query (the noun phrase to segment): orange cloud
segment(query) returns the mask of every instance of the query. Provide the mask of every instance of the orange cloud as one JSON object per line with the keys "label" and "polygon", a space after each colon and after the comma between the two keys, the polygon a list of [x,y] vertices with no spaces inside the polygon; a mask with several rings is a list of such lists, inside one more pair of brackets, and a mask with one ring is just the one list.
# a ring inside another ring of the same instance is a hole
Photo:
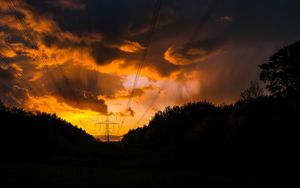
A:
{"label": "orange cloud", "polygon": [[129,116],[134,117],[135,113],[131,107],[128,108],[122,112],[118,112],[117,115],[122,116]]}
{"label": "orange cloud", "polygon": [[9,70],[13,70],[11,71],[15,73],[15,77],[18,78],[20,78],[22,76],[23,68],[16,64],[11,64],[9,68]]}
{"label": "orange cloud", "polygon": [[5,49],[1,49],[1,55],[5,57],[12,58],[16,57],[17,55],[15,51],[8,48],[3,48]]}
{"label": "orange cloud", "polygon": [[[1,37],[5,42],[5,38],[23,38],[27,43],[36,45],[37,49],[34,49],[23,41],[21,42],[15,42],[5,43],[8,48],[14,49],[14,51],[6,49],[5,54],[6,57],[14,57],[16,54],[16,52],[20,52],[25,55],[33,59],[37,60],[36,58],[40,59],[44,64],[51,63],[53,61],[52,57],[58,53],[61,47],[56,46],[49,46],[45,44],[44,37],[49,36],[53,37],[52,41],[59,41],[62,43],[67,42],[71,42],[75,44],[80,44],[84,43],[88,45],[92,43],[99,42],[102,40],[102,35],[98,33],[83,33],[82,35],[78,35],[67,31],[63,31],[50,15],[48,14],[44,16],[42,15],[38,15],[25,3],[17,1],[13,1],[14,9],[12,9],[12,5],[8,2],[5,3],[1,2],[4,6],[4,15],[0,19],[0,26],[5,26],[15,31],[9,33],[1,32]],[[14,11],[22,15],[22,19],[17,19]],[[65,5],[71,5],[66,2],[71,2],[73,1],[59,1]],[[62,49],[63,53],[65,53],[65,49]],[[77,47],[79,52],[81,49]]]}
{"label": "orange cloud", "polygon": [[141,88],[136,88],[132,91],[133,90],[121,90],[116,93],[115,93],[112,95],[105,97],[107,99],[127,99],[131,97],[135,98],[140,97],[145,93],[143,89]]}
{"label": "orange cloud", "polygon": [[177,65],[182,65],[191,64],[191,62],[188,62],[188,60],[184,58],[181,54],[175,54],[175,50],[174,49],[170,47],[171,48],[168,48],[166,52],[164,54],[164,59],[168,61],[170,63]]}
{"label": "orange cloud", "polygon": [[120,46],[120,50],[124,52],[133,53],[141,51],[145,49],[143,46],[142,46],[137,42],[127,41],[127,40]]}
{"label": "orange cloud", "polygon": [[10,15],[5,15],[1,17],[0,20],[0,26],[6,26],[12,29],[18,30],[19,28],[20,30],[20,26],[17,22],[17,21],[14,16]]}
{"label": "orange cloud", "polygon": [[203,49],[195,48],[185,49],[182,47],[171,47],[167,49],[164,54],[164,59],[170,63],[176,65],[180,65],[185,66],[183,65],[188,65],[196,63],[200,63],[206,61],[210,58],[219,55],[221,50],[219,49],[217,49],[213,51],[208,51]]}
{"label": "orange cloud", "polygon": [[[114,60],[110,63],[105,65],[96,65],[93,60],[89,61],[85,61],[85,66],[89,67],[91,69],[99,71],[97,72],[113,74],[123,76],[135,76],[135,75],[137,71],[137,66],[138,66],[140,62],[136,60],[132,60],[119,58],[119,59]],[[153,67],[148,66],[143,68],[141,72],[141,76],[147,77],[154,80],[160,79],[164,79],[164,78],[160,73],[159,75],[158,71]]]}

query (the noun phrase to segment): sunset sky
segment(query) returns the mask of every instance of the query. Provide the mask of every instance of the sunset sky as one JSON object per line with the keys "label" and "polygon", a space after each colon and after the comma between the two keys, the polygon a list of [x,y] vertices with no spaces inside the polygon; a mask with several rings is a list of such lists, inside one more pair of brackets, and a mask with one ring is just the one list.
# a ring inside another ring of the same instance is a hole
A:
{"label": "sunset sky", "polygon": [[[89,133],[95,135],[103,134],[102,129],[95,125],[104,120],[107,113],[110,120],[123,126],[116,125],[112,130],[112,134],[122,135],[130,129],[145,125],[153,115],[167,106],[180,105],[191,101],[208,100],[217,104],[232,103],[237,100],[241,91],[248,87],[250,80],[258,80],[259,71],[258,65],[265,63],[272,54],[282,47],[300,39],[300,0],[163,0],[159,10],[157,0],[0,0],[0,101],[9,106],[20,107],[28,110],[55,113],[60,117],[84,129]],[[137,71],[140,66],[142,67],[134,92],[131,94]],[[128,100],[132,95],[132,100],[128,106]],[[151,32],[154,32],[149,46]],[[153,16],[157,15],[157,21]]]}

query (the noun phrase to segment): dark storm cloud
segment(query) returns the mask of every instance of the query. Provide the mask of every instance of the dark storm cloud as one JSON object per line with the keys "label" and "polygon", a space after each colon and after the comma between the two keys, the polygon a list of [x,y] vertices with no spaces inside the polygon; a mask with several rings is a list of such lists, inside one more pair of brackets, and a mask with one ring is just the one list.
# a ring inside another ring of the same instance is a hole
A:
{"label": "dark storm cloud", "polygon": [[52,0],[48,0],[47,2],[48,4],[53,6],[56,7],[64,8],[74,10],[79,10],[77,11],[84,10],[86,8],[85,4],[82,3],[78,0],[58,0],[54,1]]}
{"label": "dark storm cloud", "polygon": [[15,78],[15,73],[6,69],[5,69],[1,67],[0,68],[0,91],[1,95],[0,96],[2,99],[2,101],[5,101],[2,97],[11,91],[12,86],[16,83],[14,82]]}
{"label": "dark storm cloud", "polygon": [[97,95],[94,94],[85,90],[80,90],[76,88],[70,89],[71,88],[64,89],[67,87],[60,87],[58,93],[53,93],[54,95],[58,100],[58,101],[63,102],[75,108],[76,108],[95,111],[104,114],[108,113],[107,112],[107,105],[106,105],[104,100],[102,99],[98,99]]}
{"label": "dark storm cloud", "polygon": [[[5,35],[1,38],[0,39],[3,41],[0,41],[0,46],[1,44],[2,43],[21,44],[25,47],[30,48],[34,48],[34,45],[27,39],[29,38],[24,35],[21,35],[19,34],[25,32],[23,31],[19,28],[10,28],[7,23],[0,23],[0,35],[1,33],[1,32],[6,33],[7,33],[6,35],[4,34]],[[4,16],[6,14],[2,14],[0,11],[0,17]],[[18,54],[21,55],[23,54]]]}
{"label": "dark storm cloud", "polygon": [[[29,91],[25,88],[21,87],[18,85],[12,85],[9,89],[9,91],[1,94],[0,99],[0,101],[3,101],[5,105],[12,107],[23,107],[29,96]],[[1,86],[1,82],[0,84]]]}
{"label": "dark storm cloud", "polygon": [[150,8],[154,7],[154,0],[148,1],[130,0],[132,1],[119,1],[103,0],[99,1],[95,0],[75,1],[78,3],[84,4],[86,8],[84,12],[80,11],[66,10],[58,9],[54,7],[49,5],[48,1],[42,1],[26,0],[36,11],[41,12],[45,12],[52,13],[52,15],[64,31],[65,30],[80,33],[84,31],[96,31],[104,34],[110,38],[114,38],[125,32],[129,27],[134,30],[138,30],[148,24],[150,19],[152,9]]}
{"label": "dark storm cloud", "polygon": [[48,69],[49,73],[44,75],[41,79],[35,82],[47,84],[48,88],[48,93],[55,97],[61,102],[63,102],[75,108],[85,109],[89,109],[95,111],[105,114],[107,113],[107,106],[104,100],[98,97],[103,96],[110,96],[120,90],[123,90],[122,80],[120,77],[108,74],[102,74],[98,72],[89,70],[82,68],[79,71],[77,67],[73,67],[72,64],[66,65],[59,68],[54,68]]}
{"label": "dark storm cloud", "polygon": [[98,43],[95,43],[92,47],[92,55],[96,61],[96,63],[101,65],[106,64],[108,64],[112,62],[112,61],[117,59],[121,57],[121,55],[125,55],[119,49],[107,47],[102,44]]}
{"label": "dark storm cloud", "polygon": [[[82,33],[97,32],[103,35],[103,41],[89,45],[82,43],[75,44],[66,40],[59,42],[56,37],[44,35],[44,42],[49,46],[54,44],[60,47],[73,46],[89,46],[91,49],[91,54],[94,58],[96,63],[100,65],[108,64],[117,59],[124,59],[128,61],[122,66],[128,66],[133,64],[131,63],[140,63],[141,55],[131,54],[121,51],[118,47],[125,41],[130,41],[134,42],[137,41],[143,46],[146,37],[145,36],[150,27],[149,25],[151,18],[155,2],[154,0],[150,1],[140,1],[136,0],[130,1],[110,1],[106,0],[102,1],[80,1],[86,5],[85,11],[79,11],[56,9],[51,6],[47,6],[47,3],[38,2],[28,0],[29,4],[37,11],[42,12],[49,12],[64,32],[65,30],[82,36]],[[172,14],[172,11],[168,10],[169,13],[163,13],[162,17],[167,17],[167,15]],[[162,25],[168,22],[167,18],[162,21]]]}
{"label": "dark storm cloud", "polygon": [[240,95],[241,91],[245,90],[248,87],[251,80],[258,80],[259,76],[259,72],[258,65],[268,61],[269,55],[276,51],[276,43],[253,42],[255,44],[247,43],[239,43],[234,46],[228,47],[228,52],[222,54],[218,57],[216,57],[208,63],[204,63],[193,65],[189,68],[199,70],[198,79],[200,83],[200,87],[197,96],[193,96],[198,100],[201,99],[205,99],[219,103],[228,102],[234,102]]}
{"label": "dark storm cloud", "polygon": [[[233,0],[222,1],[210,0],[171,0],[164,0],[160,19],[166,20],[162,16],[172,11],[173,21],[165,27],[156,32],[165,32],[162,37],[167,37],[175,33],[180,34],[187,30],[192,29],[187,38],[195,36],[195,39],[201,33],[206,32],[210,29],[218,29],[219,24],[214,21],[221,17],[229,16],[234,19],[233,24],[229,27],[225,37],[238,38],[249,37],[253,38],[258,37],[281,37],[284,35],[297,34],[299,31],[297,24],[300,14],[298,10],[300,2],[296,0],[283,1],[281,0],[267,0],[263,1],[255,0],[247,0],[243,1]],[[79,11],[65,11],[48,6],[48,1],[39,1],[27,0],[36,10],[52,12],[55,19],[64,30],[80,33],[90,31],[96,31],[102,33],[111,40],[122,39],[127,38],[129,33],[135,33],[149,26],[149,24],[154,6],[154,0],[148,1],[131,0],[131,1],[106,0],[96,1],[97,0],[75,1],[78,3],[85,4],[87,9],[83,12]],[[220,31],[218,30],[212,32],[215,33]],[[140,35],[136,37],[142,39]],[[171,34],[168,28],[171,28]]]}
{"label": "dark storm cloud", "polygon": [[28,89],[24,88],[27,86],[23,83],[25,82],[19,82],[21,81],[17,78],[22,74],[21,71],[15,66],[17,65],[12,65],[7,68],[3,69],[5,68],[0,67],[0,101],[5,103],[4,104],[11,107],[21,107],[25,104],[24,103],[28,98],[29,94]]}
{"label": "dark storm cloud", "polygon": [[0,78],[1,82],[3,79],[3,81],[7,80],[5,81],[9,80],[9,81],[13,80],[15,76],[14,77],[14,73],[9,71],[9,70],[4,69],[0,67]]}

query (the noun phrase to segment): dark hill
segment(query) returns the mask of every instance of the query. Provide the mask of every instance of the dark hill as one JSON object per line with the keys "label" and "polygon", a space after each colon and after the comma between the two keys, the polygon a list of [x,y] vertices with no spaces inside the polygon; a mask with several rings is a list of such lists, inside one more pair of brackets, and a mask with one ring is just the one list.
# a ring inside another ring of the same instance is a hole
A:
{"label": "dark hill", "polygon": [[1,119],[0,128],[0,137],[1,149],[4,156],[17,156],[21,158],[27,155],[55,155],[66,154],[70,152],[75,152],[84,150],[90,146],[94,142],[94,138],[86,133],[86,132],[59,118],[54,114],[49,114],[38,112],[28,112],[21,109],[7,107],[0,103],[0,121]]}

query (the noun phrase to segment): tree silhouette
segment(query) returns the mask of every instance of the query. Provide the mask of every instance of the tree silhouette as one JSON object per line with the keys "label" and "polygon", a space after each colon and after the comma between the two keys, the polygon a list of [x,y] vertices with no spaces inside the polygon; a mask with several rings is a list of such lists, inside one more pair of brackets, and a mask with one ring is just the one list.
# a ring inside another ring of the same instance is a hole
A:
{"label": "tree silhouette", "polygon": [[256,99],[264,96],[264,89],[260,87],[258,82],[252,81],[250,83],[250,87],[246,89],[246,90],[241,93],[240,98],[241,100],[245,100]]}
{"label": "tree silhouette", "polygon": [[300,41],[295,42],[295,43],[281,49],[278,52],[271,56],[269,62],[259,66],[262,71],[260,75],[260,79],[266,83],[266,86],[273,96],[288,96],[292,95],[299,94],[300,90]]}

